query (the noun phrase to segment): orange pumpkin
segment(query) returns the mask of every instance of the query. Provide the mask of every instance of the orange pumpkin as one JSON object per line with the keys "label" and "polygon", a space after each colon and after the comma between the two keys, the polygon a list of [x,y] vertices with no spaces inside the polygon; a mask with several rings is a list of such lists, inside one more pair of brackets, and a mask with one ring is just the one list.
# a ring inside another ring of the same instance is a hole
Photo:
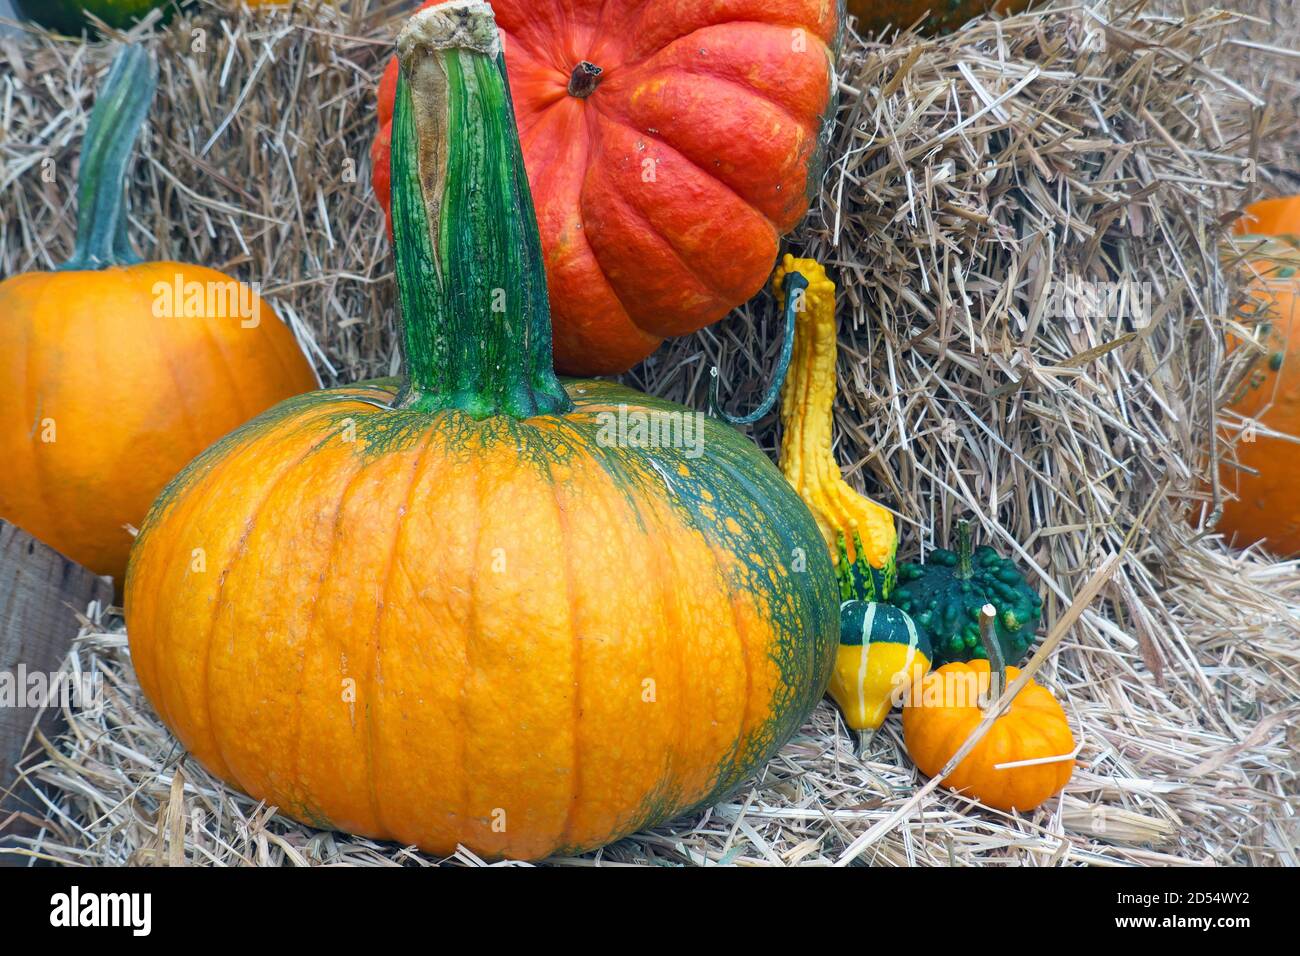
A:
{"label": "orange pumpkin", "polygon": [[407,366],[403,378],[316,392],[284,402],[215,446],[169,485],[143,527],[128,573],[126,611],[132,656],[143,690],[186,747],[220,777],[308,823],[397,840],[442,855],[462,843],[483,854],[531,857],[597,846],[725,793],[749,776],[797,729],[825,689],[835,657],[839,605],[834,573],[815,521],[771,462],[743,435],[715,420],[608,382],[558,380],[553,371],[541,252],[490,6],[461,1],[418,14],[398,38],[403,63],[393,139],[395,254]]}
{"label": "orange pumpkin", "polygon": [[154,85],[154,67],[143,49],[129,47],[119,56],[99,97],[83,147],[78,244],[72,259],[60,271],[23,273],[0,284],[0,393],[0,456],[6,474],[0,484],[0,515],[97,573],[122,577],[133,538],[126,525],[139,525],[161,488],[192,458],[220,436],[284,398],[316,386],[316,379],[289,331],[249,288],[212,269],[173,262],[139,263],[127,245],[122,184],[135,138],[146,114]]}
{"label": "orange pumpkin", "polygon": [[878,0],[847,0],[848,13],[857,17],[859,33],[878,32],[887,28],[906,29],[921,19],[921,31],[928,35],[935,35],[957,28],[976,16],[992,11],[1007,14],[1020,12],[1029,6],[1032,0],[889,0],[885,3]]}
{"label": "orange pumpkin", "polygon": [[1269,550],[1282,557],[1300,556],[1300,444],[1281,436],[1300,436],[1300,291],[1300,196],[1268,200],[1251,206],[1236,228],[1239,234],[1291,237],[1295,247],[1294,264],[1255,263],[1261,277],[1252,288],[1256,307],[1267,312],[1267,321],[1258,326],[1265,348],[1229,409],[1257,425],[1236,444],[1236,460],[1241,467],[1224,466],[1221,470],[1222,487],[1237,497],[1225,502],[1218,528],[1240,546],[1262,541]]}
{"label": "orange pumpkin", "polygon": [[[493,7],[502,29],[511,86],[545,254],[557,366],[564,372],[589,375],[622,372],[651,353],[664,338],[688,334],[717,320],[758,292],[773,268],[780,236],[799,223],[820,183],[822,131],[831,106],[833,49],[840,25],[838,3],[814,0],[494,0]],[[387,210],[390,121],[398,67],[392,62],[378,89],[379,131],[372,150],[373,184]]]}
{"label": "orange pumpkin", "polygon": [[[944,780],[942,784],[997,809],[1027,811],[1035,808],[1065,787],[1073,772],[1075,743],[1062,707],[1047,689],[1030,680],[977,743]],[[903,715],[904,742],[910,757],[926,776],[938,775],[984,718],[984,704],[991,704],[1020,674],[1019,668],[1005,665],[993,628],[994,608],[986,604],[981,621],[981,636],[988,658],[949,663],[927,674],[907,695]]]}

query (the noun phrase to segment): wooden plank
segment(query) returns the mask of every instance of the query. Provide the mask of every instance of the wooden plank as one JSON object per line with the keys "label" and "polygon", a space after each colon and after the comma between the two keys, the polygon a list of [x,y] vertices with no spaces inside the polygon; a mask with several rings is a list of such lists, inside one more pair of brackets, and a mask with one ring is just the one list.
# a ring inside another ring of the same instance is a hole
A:
{"label": "wooden plank", "polygon": [[[30,706],[27,677],[34,674],[53,675],[63,661],[79,628],[77,617],[95,599],[105,608],[113,601],[113,585],[50,548],[16,526],[0,518],[0,682],[8,682],[7,688],[0,684],[0,849],[12,844],[15,837],[33,831],[31,825],[16,814],[20,812],[43,816],[26,785],[14,786],[17,775],[16,765],[26,750],[38,717],[42,731],[50,738],[59,730],[60,713],[57,707]],[[26,863],[22,858],[0,853],[0,865]]]}

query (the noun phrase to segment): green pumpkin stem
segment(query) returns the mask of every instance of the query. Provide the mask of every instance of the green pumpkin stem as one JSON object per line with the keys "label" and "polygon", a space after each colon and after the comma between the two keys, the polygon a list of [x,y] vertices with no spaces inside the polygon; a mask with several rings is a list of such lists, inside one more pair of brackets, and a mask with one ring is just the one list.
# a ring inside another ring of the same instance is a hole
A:
{"label": "green pumpkin stem", "polygon": [[520,147],[499,36],[490,6],[476,0],[457,0],[416,13],[397,39],[401,66],[392,131],[391,168],[396,271],[404,338],[407,382],[396,400],[399,405],[431,411],[456,408],[478,419],[502,414],[520,418],[566,411],[573,406],[554,372],[549,308],[539,234]]}
{"label": "green pumpkin stem", "polygon": [[1006,684],[1006,659],[996,633],[996,608],[990,603],[986,603],[981,609],[979,622],[981,642],[984,648],[990,667],[990,684],[985,709],[993,705],[1001,696]]}
{"label": "green pumpkin stem", "polygon": [[138,263],[143,260],[132,252],[128,239],[125,187],[131,156],[151,104],[157,81],[157,65],[145,49],[133,44],[124,46],[114,60],[106,79],[98,92],[82,147],[78,187],[78,224],[76,245],[72,256],[60,268],[66,270],[95,270]]}
{"label": "green pumpkin stem", "polygon": [[958,539],[956,576],[961,579],[968,580],[974,576],[974,570],[972,560],[973,555],[972,538],[969,521],[963,520],[958,523]]}

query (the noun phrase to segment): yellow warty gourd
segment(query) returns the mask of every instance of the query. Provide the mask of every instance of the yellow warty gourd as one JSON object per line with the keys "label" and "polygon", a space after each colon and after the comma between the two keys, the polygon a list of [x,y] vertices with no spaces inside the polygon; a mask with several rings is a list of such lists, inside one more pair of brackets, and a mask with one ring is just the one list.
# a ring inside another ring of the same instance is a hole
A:
{"label": "yellow warty gourd", "polygon": [[785,278],[794,271],[808,280],[802,309],[797,311],[792,360],[782,392],[780,416],[783,430],[779,460],[780,468],[812,512],[835,560],[844,599],[882,600],[892,591],[897,537],[892,514],[882,506],[853,490],[843,478],[832,452],[832,412],[836,389],[837,322],[835,314],[836,286],[818,261],[786,255],[774,275],[774,285],[781,307],[785,308]]}
{"label": "yellow warty gourd", "polygon": [[813,514],[835,562],[841,598],[839,647],[828,691],[839,706],[847,726],[858,733],[863,745],[914,681],[919,681],[929,670],[932,652],[930,643],[904,611],[885,603],[894,586],[897,538],[892,513],[847,485],[832,454],[832,412],[836,391],[837,324],[835,314],[835,286],[817,261],[786,256],[774,275],[775,290],[784,313],[788,294],[803,297],[794,302],[794,336],[791,360],[781,395],[782,438],[779,467]]}

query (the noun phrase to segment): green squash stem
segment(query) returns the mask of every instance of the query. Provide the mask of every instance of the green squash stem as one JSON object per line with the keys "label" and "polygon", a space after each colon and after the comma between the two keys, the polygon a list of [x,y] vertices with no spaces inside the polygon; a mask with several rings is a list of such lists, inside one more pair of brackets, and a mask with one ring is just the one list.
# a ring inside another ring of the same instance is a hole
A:
{"label": "green squash stem", "polygon": [[719,397],[719,371],[716,366],[712,367],[708,399],[710,412],[733,426],[749,425],[753,424],[768,414],[779,398],[792,358],[797,313],[804,299],[797,293],[807,288],[809,283],[806,277],[798,271],[791,271],[785,276],[784,291],[786,299],[782,345],[774,372],[765,395],[756,408],[745,415],[732,415],[722,409]]}
{"label": "green squash stem", "polygon": [[972,578],[974,574],[972,559],[973,554],[972,537],[969,522],[961,519],[958,524],[958,537],[957,560],[955,575],[959,579],[968,580]]}
{"label": "green squash stem", "polygon": [[457,0],[416,13],[398,37],[400,71],[392,130],[391,164],[393,229],[407,381],[396,400],[399,406],[429,411],[459,409],[477,419],[503,414],[519,418],[564,412],[573,407],[553,368],[549,305],[538,228],[523,163],[498,31],[489,4],[476,0]]}
{"label": "green squash stem", "polygon": [[142,260],[131,251],[127,231],[127,215],[124,183],[126,179],[133,150],[150,107],[157,81],[157,65],[143,47],[127,44],[117,55],[97,96],[82,148],[78,188],[78,225],[76,245],[72,256],[60,268],[64,270],[93,270],[138,263]]}

